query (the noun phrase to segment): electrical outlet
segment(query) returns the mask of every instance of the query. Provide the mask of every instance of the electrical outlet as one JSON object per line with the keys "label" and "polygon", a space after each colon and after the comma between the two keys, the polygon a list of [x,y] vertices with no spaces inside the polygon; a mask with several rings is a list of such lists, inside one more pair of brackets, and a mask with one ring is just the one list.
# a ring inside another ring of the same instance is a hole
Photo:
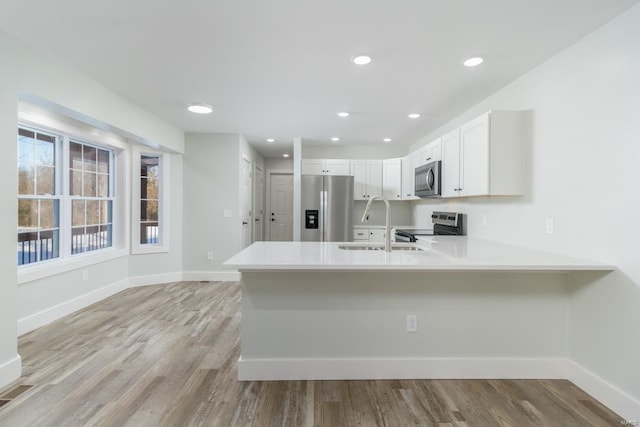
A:
{"label": "electrical outlet", "polygon": [[82,271],[82,280],[88,280],[89,276],[89,274],[88,269],[87,271],[86,269]]}
{"label": "electrical outlet", "polygon": [[554,234],[554,220],[550,218],[548,219],[546,219],[546,226],[545,230],[546,234]]}
{"label": "electrical outlet", "polygon": [[207,254],[207,260],[212,261],[213,261],[214,255],[213,257],[213,252],[209,251]]}
{"label": "electrical outlet", "polygon": [[406,320],[406,328],[407,332],[417,332],[418,328],[417,320],[417,316],[415,315],[407,315]]}
{"label": "electrical outlet", "polygon": [[485,227],[487,226],[487,216],[483,214],[481,218],[482,220],[482,226]]}

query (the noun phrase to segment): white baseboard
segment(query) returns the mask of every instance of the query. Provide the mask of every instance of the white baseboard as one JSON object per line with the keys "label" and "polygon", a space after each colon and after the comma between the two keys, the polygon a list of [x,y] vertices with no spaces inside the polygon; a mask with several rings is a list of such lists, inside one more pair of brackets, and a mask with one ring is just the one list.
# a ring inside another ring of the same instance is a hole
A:
{"label": "white baseboard", "polygon": [[228,270],[230,271],[186,271],[182,273],[183,280],[188,281],[239,281],[241,277],[241,273],[236,271]]}
{"label": "white baseboard", "polygon": [[184,280],[197,281],[240,281],[240,273],[236,271],[223,271],[199,272],[178,272],[141,276],[129,277],[77,297],[46,309],[19,319],[17,323],[18,337],[58,319],[128,288],[176,282]]}
{"label": "white baseboard", "polygon": [[238,380],[326,380],[345,379],[350,380],[369,379],[565,379],[566,359],[520,358],[355,358],[333,359],[244,359],[240,357],[238,364]]}
{"label": "white baseboard", "polygon": [[50,323],[60,318],[115,294],[129,287],[129,279],[125,278],[116,282],[48,308],[44,310],[19,319],[17,323],[18,336],[23,335],[40,327]]}
{"label": "white baseboard", "polygon": [[0,391],[6,386],[17,380],[21,376],[22,372],[21,367],[21,355],[16,355],[15,357],[7,361],[0,364]]}
{"label": "white baseboard", "polygon": [[136,287],[152,285],[183,281],[181,272],[174,272],[172,273],[167,273],[150,275],[129,277],[129,287]]}
{"label": "white baseboard", "polygon": [[[574,361],[568,359],[567,364],[567,379],[615,412],[627,421],[640,421],[640,401],[582,366]],[[630,375],[635,375],[631,372]]]}

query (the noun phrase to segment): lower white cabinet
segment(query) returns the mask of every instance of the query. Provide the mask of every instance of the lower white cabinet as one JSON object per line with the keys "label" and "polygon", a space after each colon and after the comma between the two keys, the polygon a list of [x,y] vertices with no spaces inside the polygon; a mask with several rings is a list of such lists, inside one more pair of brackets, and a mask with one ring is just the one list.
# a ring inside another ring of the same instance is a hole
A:
{"label": "lower white cabinet", "polygon": [[354,228],[354,241],[367,242],[383,242],[385,239],[385,230],[382,226],[381,228]]}

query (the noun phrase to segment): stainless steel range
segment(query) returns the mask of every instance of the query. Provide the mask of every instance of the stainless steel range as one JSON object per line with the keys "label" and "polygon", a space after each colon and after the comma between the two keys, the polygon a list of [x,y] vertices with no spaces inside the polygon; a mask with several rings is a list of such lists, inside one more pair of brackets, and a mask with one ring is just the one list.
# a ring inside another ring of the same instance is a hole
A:
{"label": "stainless steel range", "polygon": [[396,229],[395,234],[395,238],[397,242],[415,242],[418,236],[447,235],[465,235],[465,226],[464,228],[465,217],[463,213],[442,212],[434,211],[431,216],[433,225],[433,229]]}

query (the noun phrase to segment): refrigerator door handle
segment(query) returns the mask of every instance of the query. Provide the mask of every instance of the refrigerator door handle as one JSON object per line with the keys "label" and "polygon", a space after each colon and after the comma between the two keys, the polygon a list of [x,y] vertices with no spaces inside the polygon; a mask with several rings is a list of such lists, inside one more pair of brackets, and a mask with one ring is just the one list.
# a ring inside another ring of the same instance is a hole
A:
{"label": "refrigerator door handle", "polygon": [[320,236],[319,241],[324,241],[325,216],[326,204],[326,191],[321,190],[320,193],[320,202],[319,217],[318,219]]}

